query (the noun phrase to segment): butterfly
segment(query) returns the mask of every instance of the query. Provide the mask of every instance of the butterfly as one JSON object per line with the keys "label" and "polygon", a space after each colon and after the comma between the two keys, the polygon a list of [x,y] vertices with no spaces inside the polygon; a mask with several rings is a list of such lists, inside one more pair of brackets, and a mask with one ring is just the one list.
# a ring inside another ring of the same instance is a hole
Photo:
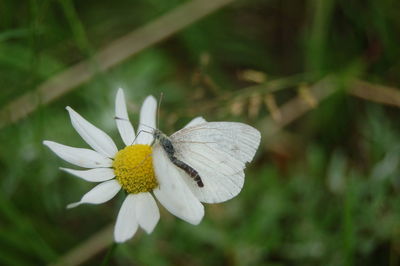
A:
{"label": "butterfly", "polygon": [[[153,160],[154,168],[161,186],[168,186],[171,193],[182,193],[187,185],[197,199],[205,203],[217,203],[226,201],[236,196],[242,189],[245,177],[244,170],[247,163],[251,162],[260,143],[261,136],[258,130],[246,124],[235,122],[207,122],[202,116],[194,119],[183,128],[168,137],[158,129],[153,129],[154,142],[153,147]],[[171,182],[167,180],[180,176],[181,182]]]}

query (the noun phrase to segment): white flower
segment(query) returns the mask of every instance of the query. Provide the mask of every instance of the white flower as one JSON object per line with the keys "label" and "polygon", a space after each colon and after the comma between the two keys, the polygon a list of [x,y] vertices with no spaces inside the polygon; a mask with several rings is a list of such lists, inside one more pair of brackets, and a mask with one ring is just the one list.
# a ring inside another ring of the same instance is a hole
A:
{"label": "white flower", "polygon": [[[170,137],[175,149],[177,157],[194,167],[201,177],[205,187],[198,187],[188,174],[173,163],[162,145],[158,141],[153,147],[154,136],[148,132],[149,128],[155,128],[156,112],[157,105],[154,97],[150,96],[145,99],[140,112],[140,122],[137,136],[128,117],[123,90],[119,89],[116,96],[115,117],[118,130],[126,147],[122,150],[118,150],[112,139],[105,133],[87,121],[71,108],[67,107],[73,127],[92,149],[77,148],[63,145],[52,141],[42,142],[62,159],[74,165],[90,169],[86,170],[78,170],[66,168],[61,169],[87,181],[100,183],[84,195],[79,202],[69,204],[68,209],[84,203],[95,204],[103,203],[111,199],[122,189],[128,194],[119,211],[114,231],[115,242],[123,242],[133,237],[139,226],[149,234],[153,231],[160,217],[159,210],[154,197],[169,211],[176,216],[194,225],[199,224],[204,215],[204,207],[200,202],[213,203],[225,201],[237,195],[243,187],[245,163],[251,161],[259,144],[260,134],[255,128],[239,123],[217,122],[207,122],[201,117],[195,118],[183,129],[177,132]],[[205,135],[198,133],[210,132]]]}
{"label": "white flower", "polygon": [[[150,145],[153,141],[153,135],[141,132],[135,139],[135,132],[128,116],[123,91],[119,88],[116,99],[115,113],[118,130],[126,147],[119,151],[110,137],[105,133],[87,121],[71,108],[67,107],[73,126],[82,138],[91,146],[93,150],[67,146],[50,141],[42,142],[62,159],[72,164],[85,168],[91,168],[87,170],[77,170],[66,168],[61,169],[87,181],[100,183],[82,197],[79,202],[68,205],[69,209],[84,203],[97,204],[103,203],[111,199],[123,188],[128,194],[119,212],[114,232],[115,242],[123,242],[133,237],[139,225],[148,233],[152,232],[160,217],[159,210],[151,192],[158,187],[156,196],[163,206],[172,206],[175,215],[192,224],[199,224],[204,214],[204,209],[201,203],[192,195],[188,201],[184,202],[176,195],[172,195],[158,186],[152,165],[151,149]],[[157,105],[154,97],[148,96],[141,107],[139,132],[147,129],[144,125],[155,127],[155,118]],[[179,203],[177,208],[174,208],[175,203]],[[185,193],[190,192],[187,187]]]}

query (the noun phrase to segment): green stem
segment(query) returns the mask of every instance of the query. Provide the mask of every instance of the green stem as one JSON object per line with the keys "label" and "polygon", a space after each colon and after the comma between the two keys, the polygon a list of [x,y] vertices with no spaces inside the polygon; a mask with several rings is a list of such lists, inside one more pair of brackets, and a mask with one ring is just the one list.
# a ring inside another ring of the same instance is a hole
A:
{"label": "green stem", "polygon": [[110,247],[105,256],[101,264],[101,266],[105,266],[109,265],[110,260],[117,246],[117,244],[118,243],[114,242],[113,243]]}

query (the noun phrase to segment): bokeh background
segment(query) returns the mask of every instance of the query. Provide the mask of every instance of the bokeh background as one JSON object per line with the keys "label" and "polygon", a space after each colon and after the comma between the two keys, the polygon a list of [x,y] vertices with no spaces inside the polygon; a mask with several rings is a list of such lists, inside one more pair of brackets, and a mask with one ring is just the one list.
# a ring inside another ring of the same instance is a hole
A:
{"label": "bokeh background", "polygon": [[94,185],[59,171],[60,166],[69,167],[41,144],[45,138],[73,146],[88,147],[72,128],[64,106],[70,105],[95,125],[104,130],[122,147],[113,119],[114,99],[118,87],[124,88],[128,99],[131,121],[137,121],[140,104],[147,95],[164,93],[160,114],[160,128],[169,135],[199,114],[212,121],[242,121],[260,129],[262,142],[255,159],[246,170],[246,182],[239,196],[225,203],[206,206],[206,216],[200,225],[192,226],[162,210],[160,222],[151,236],[139,231],[132,240],[116,248],[109,261],[112,265],[400,265],[400,90],[400,2],[393,0],[301,0],[257,0],[243,1],[221,0],[121,0],[111,1],[35,0],[25,1],[1,0],[0,5],[0,265],[99,265],[106,255],[111,241],[111,231],[124,195],[102,205],[87,205],[67,211],[65,205],[78,199]]}

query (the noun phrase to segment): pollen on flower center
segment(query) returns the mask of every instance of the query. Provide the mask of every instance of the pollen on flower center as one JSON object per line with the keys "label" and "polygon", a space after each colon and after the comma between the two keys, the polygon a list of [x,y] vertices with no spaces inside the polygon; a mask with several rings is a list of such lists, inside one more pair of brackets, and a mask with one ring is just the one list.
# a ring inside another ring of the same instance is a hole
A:
{"label": "pollen on flower center", "polygon": [[128,146],[118,152],[114,159],[113,166],[115,175],[117,180],[121,185],[123,189],[129,193],[148,192],[159,186],[155,177],[152,159],[152,148],[148,145],[136,144],[134,145]]}

